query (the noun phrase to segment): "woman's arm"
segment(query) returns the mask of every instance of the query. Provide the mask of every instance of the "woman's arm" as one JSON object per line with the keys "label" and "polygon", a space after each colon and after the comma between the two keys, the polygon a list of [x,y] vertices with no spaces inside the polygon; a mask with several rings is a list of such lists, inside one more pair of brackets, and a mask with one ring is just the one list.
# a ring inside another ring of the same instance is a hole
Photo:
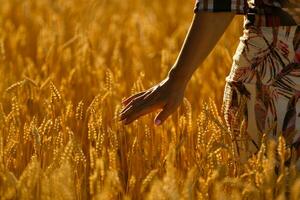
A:
{"label": "woman's arm", "polygon": [[234,17],[234,13],[226,12],[200,12],[195,15],[191,26],[178,57],[174,65],[171,69],[169,73],[169,78],[174,79],[174,81],[179,81],[186,85],[190,79],[193,73],[197,68],[206,58],[210,53]]}
{"label": "woman's arm", "polygon": [[123,101],[124,107],[120,114],[120,120],[122,120],[124,124],[129,124],[139,117],[154,111],[158,109],[162,109],[155,119],[155,124],[160,125],[167,119],[169,115],[173,113],[182,102],[186,86],[196,68],[204,61],[224,32],[226,28],[234,17],[234,13],[222,13],[200,12],[195,15],[179,55],[174,65],[165,79],[158,84],[149,89],[133,95]]}

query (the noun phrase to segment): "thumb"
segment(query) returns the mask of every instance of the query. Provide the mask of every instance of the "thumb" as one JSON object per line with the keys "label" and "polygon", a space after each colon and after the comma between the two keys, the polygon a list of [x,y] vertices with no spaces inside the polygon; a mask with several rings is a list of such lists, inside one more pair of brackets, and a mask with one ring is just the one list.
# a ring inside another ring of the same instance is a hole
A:
{"label": "thumb", "polygon": [[162,111],[158,113],[158,115],[156,116],[154,121],[155,125],[160,125],[171,115],[175,108],[175,106],[170,104],[166,104],[168,105],[165,105]]}

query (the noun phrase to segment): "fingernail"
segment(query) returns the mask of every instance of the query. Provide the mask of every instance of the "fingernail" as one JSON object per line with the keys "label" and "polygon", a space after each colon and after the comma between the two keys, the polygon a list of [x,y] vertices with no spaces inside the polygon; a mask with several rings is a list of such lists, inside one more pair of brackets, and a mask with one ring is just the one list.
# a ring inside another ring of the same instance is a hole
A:
{"label": "fingernail", "polygon": [[161,124],[161,120],[157,119],[155,121],[155,125],[160,125]]}

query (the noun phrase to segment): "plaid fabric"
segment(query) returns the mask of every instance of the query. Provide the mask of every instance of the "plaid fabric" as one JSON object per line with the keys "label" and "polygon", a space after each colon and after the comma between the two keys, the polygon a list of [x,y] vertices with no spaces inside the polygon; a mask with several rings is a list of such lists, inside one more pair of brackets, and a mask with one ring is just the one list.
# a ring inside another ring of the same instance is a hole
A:
{"label": "plaid fabric", "polygon": [[238,14],[243,14],[245,13],[245,9],[248,7],[247,0],[196,0],[196,3],[194,11],[196,13],[200,11],[220,12],[234,12]]}
{"label": "plaid fabric", "polygon": [[[298,3],[287,4],[288,0],[196,0],[195,8],[193,13],[197,13],[202,11],[215,12],[232,12],[236,14],[246,15],[245,22],[246,27],[250,25],[261,26],[288,26],[293,25],[300,24],[300,2]],[[290,6],[285,8],[284,5],[288,5]]]}

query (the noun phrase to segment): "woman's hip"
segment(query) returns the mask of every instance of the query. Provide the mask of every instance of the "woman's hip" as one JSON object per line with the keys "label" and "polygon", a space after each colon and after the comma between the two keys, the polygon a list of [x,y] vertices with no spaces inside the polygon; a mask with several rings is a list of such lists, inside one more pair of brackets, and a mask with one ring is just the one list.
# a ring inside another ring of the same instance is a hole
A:
{"label": "woman's hip", "polygon": [[300,39],[300,26],[281,26],[279,27],[250,27],[244,31],[244,35],[240,38],[240,42],[233,59],[231,71],[226,78],[226,85],[224,93],[223,110],[228,125],[233,130],[239,131],[240,124],[236,118],[237,112],[241,112],[246,119],[247,131],[251,139],[251,142],[259,148],[260,138],[263,133],[269,132],[270,136],[278,137],[278,135],[283,134],[289,145],[300,143],[300,51],[299,43]]}
{"label": "woman's hip", "polygon": [[300,60],[300,26],[290,26],[268,27],[261,27],[251,26],[244,30],[244,34],[240,38],[240,42],[233,57],[233,62],[230,74],[226,78],[226,82],[234,82],[241,81],[249,84],[257,82],[257,78],[261,79],[260,81],[264,84],[269,85],[273,84],[276,80],[282,76],[294,75],[298,80]]}

